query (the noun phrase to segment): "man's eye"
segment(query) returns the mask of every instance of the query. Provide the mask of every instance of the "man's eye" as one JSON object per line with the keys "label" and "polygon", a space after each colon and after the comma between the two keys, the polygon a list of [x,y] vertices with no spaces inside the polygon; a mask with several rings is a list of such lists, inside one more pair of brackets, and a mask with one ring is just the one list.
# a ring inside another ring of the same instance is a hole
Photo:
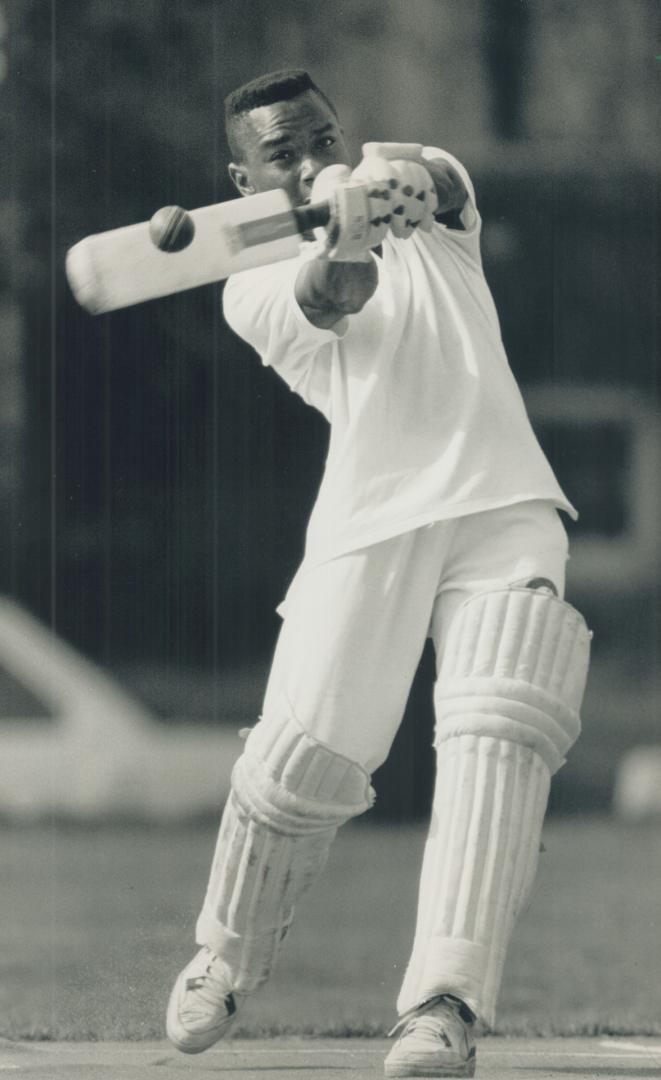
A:
{"label": "man's eye", "polygon": [[292,156],[292,151],[288,150],[278,150],[271,156],[270,160],[274,162],[286,162],[291,160]]}
{"label": "man's eye", "polygon": [[329,135],[322,137],[319,141],[319,146],[324,149],[329,148],[334,145],[336,141],[335,137]]}

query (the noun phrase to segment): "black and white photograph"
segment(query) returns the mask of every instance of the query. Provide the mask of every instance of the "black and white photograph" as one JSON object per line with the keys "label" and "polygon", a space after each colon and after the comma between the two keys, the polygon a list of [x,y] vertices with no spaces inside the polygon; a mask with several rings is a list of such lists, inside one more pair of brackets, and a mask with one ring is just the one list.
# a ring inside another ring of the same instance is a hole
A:
{"label": "black and white photograph", "polygon": [[293,1080],[641,1078],[661,1075],[661,523],[660,149],[661,9],[646,0],[0,0],[0,1073],[93,1080]]}

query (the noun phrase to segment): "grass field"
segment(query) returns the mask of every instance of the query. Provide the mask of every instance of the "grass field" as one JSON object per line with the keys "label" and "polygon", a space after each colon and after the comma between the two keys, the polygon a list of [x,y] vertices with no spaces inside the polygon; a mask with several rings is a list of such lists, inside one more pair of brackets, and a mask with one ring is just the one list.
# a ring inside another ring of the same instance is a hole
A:
{"label": "grass field", "polygon": [[[106,827],[93,830],[68,827],[5,829],[2,841],[0,892],[3,916],[1,925],[0,1036],[15,1038],[109,1039],[162,1037],[164,1004],[173,978],[192,953],[194,919],[202,894],[215,836],[214,828],[168,830],[143,827]],[[518,926],[509,957],[496,1032],[503,1034],[661,1034],[661,828],[629,829],[605,819],[551,819],[546,828],[538,878],[532,899]],[[291,1032],[306,1034],[384,1034],[394,1020],[394,1001],[411,941],[417,877],[424,835],[420,828],[348,825],[338,838],[325,875],[300,905],[298,918],[271,984],[246,1005],[237,1033],[249,1036]]]}

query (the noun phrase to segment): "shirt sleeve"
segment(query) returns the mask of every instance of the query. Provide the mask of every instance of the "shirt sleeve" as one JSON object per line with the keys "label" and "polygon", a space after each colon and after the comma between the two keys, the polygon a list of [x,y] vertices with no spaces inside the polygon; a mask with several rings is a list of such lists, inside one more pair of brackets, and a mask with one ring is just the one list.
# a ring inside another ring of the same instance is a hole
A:
{"label": "shirt sleeve", "polygon": [[264,365],[273,367],[290,388],[330,419],[331,366],[338,340],[346,330],[345,320],[334,329],[328,330],[315,327],[305,316],[295,297],[295,284],[300,268],[306,260],[305,256],[233,275],[226,284],[223,297],[224,316],[231,328],[258,352]]}

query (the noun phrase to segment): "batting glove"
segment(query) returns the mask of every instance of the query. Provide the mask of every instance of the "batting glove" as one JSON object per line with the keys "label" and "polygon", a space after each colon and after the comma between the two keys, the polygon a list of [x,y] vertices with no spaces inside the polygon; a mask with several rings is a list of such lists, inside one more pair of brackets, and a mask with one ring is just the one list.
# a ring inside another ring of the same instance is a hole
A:
{"label": "batting glove", "polygon": [[[351,176],[368,184],[371,224],[373,228],[385,226],[385,232],[389,227],[395,237],[408,238],[417,227],[427,232],[431,230],[438,203],[435,186],[429,172],[422,163],[422,144],[382,143],[368,143],[363,145],[363,159]],[[375,203],[380,208],[374,213]]]}

